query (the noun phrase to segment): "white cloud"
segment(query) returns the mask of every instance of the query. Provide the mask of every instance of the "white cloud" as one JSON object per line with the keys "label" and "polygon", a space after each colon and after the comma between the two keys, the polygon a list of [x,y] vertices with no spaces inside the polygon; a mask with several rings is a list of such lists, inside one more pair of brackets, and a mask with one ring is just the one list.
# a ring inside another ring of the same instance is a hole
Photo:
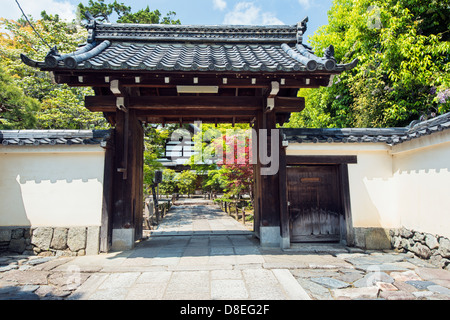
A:
{"label": "white cloud", "polygon": [[311,1],[313,0],[298,0],[299,4],[304,7],[302,8],[304,9],[309,9],[311,6]]}
{"label": "white cloud", "polygon": [[[49,14],[57,14],[61,17],[59,18],[70,21],[76,17],[76,6],[71,4],[69,1],[65,0],[18,0],[22,8],[27,15],[31,15],[35,19],[40,19],[40,13],[45,10]],[[16,20],[22,16],[22,14],[15,1],[16,0],[1,0],[2,9],[0,13],[0,17]]]}
{"label": "white cloud", "polygon": [[239,2],[234,8],[234,9],[226,14],[224,20],[224,24],[233,25],[280,25],[285,24],[280,20],[271,12],[261,12],[261,8],[256,6],[253,2]]}
{"label": "white cloud", "polygon": [[213,0],[213,4],[214,8],[222,11],[223,10],[227,7],[227,2],[224,0]]}

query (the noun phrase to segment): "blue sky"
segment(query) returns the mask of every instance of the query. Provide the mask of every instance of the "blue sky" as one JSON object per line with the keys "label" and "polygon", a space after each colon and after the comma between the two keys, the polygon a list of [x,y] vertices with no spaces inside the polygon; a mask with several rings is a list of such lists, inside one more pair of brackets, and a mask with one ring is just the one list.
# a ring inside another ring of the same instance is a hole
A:
{"label": "blue sky", "polygon": [[[333,0],[189,0],[119,0],[127,5],[131,6],[134,12],[148,5],[152,11],[157,9],[164,15],[170,11],[175,11],[182,24],[201,24],[210,25],[233,24],[250,24],[254,25],[285,24],[292,25],[302,20],[305,16],[309,17],[307,36],[311,36],[320,25],[327,24],[327,13],[331,6]],[[62,18],[71,19],[75,16],[76,5],[80,2],[87,4],[89,0],[18,0],[26,13],[38,18],[41,11],[45,10],[53,14],[58,13]],[[2,7],[0,17],[11,19],[16,19],[20,16],[20,12],[14,0],[0,0]],[[106,0],[106,2],[113,2],[113,0]]]}

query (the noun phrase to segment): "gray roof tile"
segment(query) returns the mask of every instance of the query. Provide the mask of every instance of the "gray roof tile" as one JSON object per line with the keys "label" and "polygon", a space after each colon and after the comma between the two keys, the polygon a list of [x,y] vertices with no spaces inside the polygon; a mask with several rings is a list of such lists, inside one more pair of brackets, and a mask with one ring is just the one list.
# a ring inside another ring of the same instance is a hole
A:
{"label": "gray roof tile", "polygon": [[23,62],[31,66],[46,69],[61,68],[66,69],[147,70],[154,71],[191,71],[284,72],[340,72],[354,67],[357,61],[343,65],[338,65],[332,56],[319,58],[307,46],[300,43],[304,29],[302,25],[284,26],[195,26],[120,24],[102,24],[92,21],[88,26],[90,34],[86,44],[73,53],[61,55],[51,50],[44,62],[34,61],[21,54]]}
{"label": "gray roof tile", "polygon": [[0,130],[0,144],[4,146],[14,145],[17,146],[28,146],[51,145],[75,145],[100,144],[110,138],[110,130],[28,130]]}
{"label": "gray roof tile", "polygon": [[303,128],[299,129],[291,128],[281,129],[285,139],[292,142],[305,143],[376,143],[380,142],[390,145],[394,145],[398,144],[443,130],[450,129],[450,113],[447,113],[425,121],[419,122],[415,121],[407,127],[399,128],[358,128],[328,129],[313,129]]}

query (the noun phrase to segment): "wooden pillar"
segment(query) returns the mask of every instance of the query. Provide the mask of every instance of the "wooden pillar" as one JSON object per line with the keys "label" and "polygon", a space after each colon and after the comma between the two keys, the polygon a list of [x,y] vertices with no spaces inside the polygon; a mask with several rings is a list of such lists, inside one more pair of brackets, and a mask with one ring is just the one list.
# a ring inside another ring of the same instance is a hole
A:
{"label": "wooden pillar", "polygon": [[[267,152],[270,153],[272,148],[272,139],[273,129],[276,129],[276,116],[274,112],[261,112],[256,121],[256,129],[258,136],[258,160],[255,172],[255,191],[257,195],[255,199],[255,208],[257,205],[257,215],[255,211],[255,231],[258,227],[257,235],[260,239],[261,245],[266,246],[280,246],[281,240],[280,202],[280,194],[279,189],[280,185],[279,178],[279,168],[274,172],[270,174],[263,174],[264,169],[274,165],[274,161],[279,165],[279,151],[277,147],[274,154],[268,154],[272,159],[272,163],[266,164],[261,164],[261,149],[264,143],[267,147]],[[263,135],[261,130],[267,130],[267,138]],[[279,143],[278,138],[275,143]]]}
{"label": "wooden pillar", "polygon": [[287,169],[286,152],[286,148],[282,144],[283,139],[280,134],[280,151],[279,174],[279,200],[280,210],[281,244],[281,248],[285,249],[290,247],[289,217],[288,207],[287,186]]}
{"label": "wooden pillar", "polygon": [[137,118],[134,110],[129,110],[126,112],[117,110],[116,115],[115,142],[115,168],[113,176],[114,186],[114,193],[112,227],[112,250],[126,250],[134,247],[134,242],[142,237],[143,209],[143,173],[142,169],[143,159],[143,130],[142,126]]}
{"label": "wooden pillar", "polygon": [[111,136],[106,146],[105,159],[104,169],[103,190],[102,217],[100,232],[100,243],[99,252],[108,252],[111,246],[112,226],[113,204],[113,186],[114,168],[115,170],[114,161],[115,152],[114,139],[114,132],[112,132]]}

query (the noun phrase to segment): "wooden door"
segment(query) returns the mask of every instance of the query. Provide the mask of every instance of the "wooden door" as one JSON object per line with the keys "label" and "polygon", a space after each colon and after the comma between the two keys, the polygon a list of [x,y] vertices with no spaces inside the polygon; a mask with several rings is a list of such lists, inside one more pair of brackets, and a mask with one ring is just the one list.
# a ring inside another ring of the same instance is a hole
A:
{"label": "wooden door", "polygon": [[287,167],[287,181],[288,193],[291,242],[332,242],[340,240],[340,236],[341,224],[344,217],[340,197],[341,197],[338,166],[329,165],[313,166],[307,166]]}

